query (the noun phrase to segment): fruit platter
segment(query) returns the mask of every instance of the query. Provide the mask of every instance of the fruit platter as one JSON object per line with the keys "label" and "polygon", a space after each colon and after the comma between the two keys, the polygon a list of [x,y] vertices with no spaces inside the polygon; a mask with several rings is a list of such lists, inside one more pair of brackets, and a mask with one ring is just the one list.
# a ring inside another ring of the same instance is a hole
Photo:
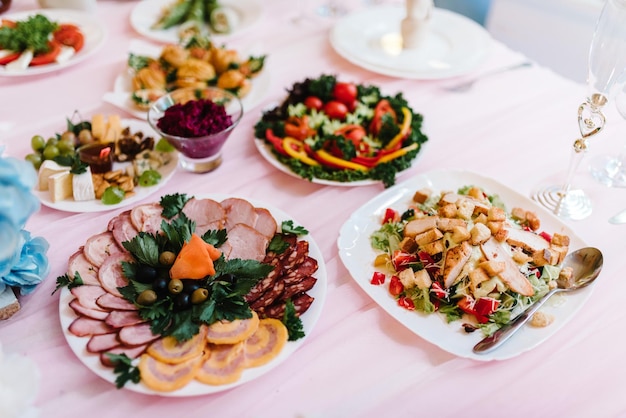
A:
{"label": "fruit platter", "polygon": [[382,182],[386,188],[393,185],[398,174],[410,168],[420,153],[427,138],[421,130],[423,117],[414,111],[400,93],[393,96],[383,95],[377,86],[340,81],[334,75],[322,75],[317,78],[295,83],[282,103],[264,112],[260,120],[255,125],[255,143],[260,153],[272,164],[286,173],[317,183],[339,185],[366,185]]}
{"label": "fruit platter", "polygon": [[88,120],[83,120],[79,115],[75,123],[68,119],[64,130],[46,138],[38,134],[31,138],[31,152],[24,158],[31,162],[37,171],[37,186],[33,192],[44,205],[59,210],[73,212],[95,212],[109,210],[129,205],[155,192],[173,176],[178,163],[178,153],[165,141],[158,138],[148,123],[132,119],[123,119],[118,115],[95,114]]}
{"label": "fruit platter", "polygon": [[61,291],[59,306],[61,321],[65,336],[72,350],[88,368],[111,383],[137,392],[167,396],[188,396],[219,392],[257,378],[277,366],[301,345],[319,317],[326,293],[326,270],[319,248],[306,230],[285,213],[259,202],[226,195],[209,195],[200,197],[176,194],[162,196],[158,202],[140,204],[111,218],[105,231],[92,236],[70,257],[66,274],[57,278],[57,289]]}

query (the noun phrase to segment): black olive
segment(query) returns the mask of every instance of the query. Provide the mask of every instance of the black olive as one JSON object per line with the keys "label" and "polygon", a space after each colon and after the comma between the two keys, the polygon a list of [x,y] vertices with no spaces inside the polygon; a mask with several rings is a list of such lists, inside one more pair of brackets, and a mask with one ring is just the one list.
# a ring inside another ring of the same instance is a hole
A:
{"label": "black olive", "polygon": [[187,280],[182,280],[183,284],[183,291],[187,293],[192,294],[196,289],[200,288],[200,285],[199,280],[195,280],[185,279]]}
{"label": "black olive", "polygon": [[172,279],[168,284],[168,289],[170,293],[175,294],[180,294],[183,290],[183,283],[181,280],[177,279]]}
{"label": "black olive", "polygon": [[174,308],[178,310],[183,310],[188,309],[191,305],[191,299],[189,294],[187,293],[179,293],[174,299]]}
{"label": "black olive", "polygon": [[140,264],[137,269],[136,276],[137,280],[143,283],[150,283],[154,281],[157,277],[157,270],[152,266]]}
{"label": "black olive", "polygon": [[167,293],[168,288],[169,278],[161,276],[162,277],[158,277],[152,284],[152,287],[155,292],[160,295]]}

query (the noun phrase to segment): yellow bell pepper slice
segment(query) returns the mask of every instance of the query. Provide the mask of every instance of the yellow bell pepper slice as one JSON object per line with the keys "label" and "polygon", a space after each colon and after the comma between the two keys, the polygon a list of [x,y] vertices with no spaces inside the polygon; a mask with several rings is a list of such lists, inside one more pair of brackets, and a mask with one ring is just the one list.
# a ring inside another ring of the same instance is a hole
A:
{"label": "yellow bell pepper slice", "polygon": [[286,153],[293,158],[297,159],[310,166],[315,166],[320,164],[313,159],[309,157],[304,149],[304,145],[303,142],[292,137],[287,136],[283,138],[282,145]]}
{"label": "yellow bell pepper slice", "polygon": [[367,166],[349,161],[336,157],[326,151],[322,149],[316,152],[319,158],[333,165],[347,169],[366,171],[369,169]]}
{"label": "yellow bell pepper slice", "polygon": [[407,154],[409,152],[418,148],[418,144],[417,143],[413,143],[413,144],[390,153],[381,157],[380,158],[377,162],[377,164],[388,162],[392,160]]}
{"label": "yellow bell pepper slice", "polygon": [[385,147],[384,149],[392,149],[407,136],[411,127],[412,119],[412,113],[407,107],[403,107],[402,111],[404,118],[400,131]]}

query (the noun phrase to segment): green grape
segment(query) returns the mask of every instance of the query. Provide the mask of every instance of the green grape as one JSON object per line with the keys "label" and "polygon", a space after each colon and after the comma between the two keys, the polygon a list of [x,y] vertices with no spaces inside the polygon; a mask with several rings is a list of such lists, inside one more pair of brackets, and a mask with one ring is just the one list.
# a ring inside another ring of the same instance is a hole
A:
{"label": "green grape", "polygon": [[116,186],[109,186],[105,191],[101,199],[104,204],[111,205],[119,203],[124,199],[125,193],[122,189]]}
{"label": "green grape", "polygon": [[58,142],[57,146],[61,154],[66,155],[71,154],[75,152],[74,144],[73,140],[69,139],[63,139],[63,138]]}
{"label": "green grape", "polygon": [[46,146],[54,145],[55,146],[57,145],[59,141],[58,138],[54,137],[50,137],[46,142]]}
{"label": "green grape", "polygon": [[40,152],[45,148],[46,142],[44,138],[40,135],[36,135],[31,138],[31,148],[35,151]]}
{"label": "green grape", "polygon": [[42,163],[42,155],[39,153],[30,153],[25,156],[25,159],[31,163],[37,171],[39,169]]}
{"label": "green grape", "polygon": [[46,145],[46,146],[43,151],[43,156],[45,160],[51,160],[58,156],[60,152],[59,148],[55,145]]}
{"label": "green grape", "polygon": [[158,171],[154,170],[148,170],[141,174],[141,175],[138,180],[139,185],[143,187],[147,187],[156,185],[160,180],[161,179],[161,175]]}

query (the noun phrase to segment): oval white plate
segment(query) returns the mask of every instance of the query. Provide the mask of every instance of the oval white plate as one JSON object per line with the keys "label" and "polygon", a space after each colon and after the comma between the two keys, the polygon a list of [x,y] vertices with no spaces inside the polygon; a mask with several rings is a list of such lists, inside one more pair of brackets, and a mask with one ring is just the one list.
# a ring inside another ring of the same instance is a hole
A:
{"label": "oval white plate", "polygon": [[[327,290],[327,273],[322,253],[311,235],[300,236],[299,239],[306,239],[309,243],[309,255],[318,261],[318,270],[314,275],[317,279],[315,286],[307,293],[315,299],[308,310],[301,317],[305,334],[303,338],[296,341],[289,341],[278,356],[266,365],[259,367],[245,369],[239,381],[230,384],[218,386],[206,385],[194,380],[183,388],[170,392],[160,392],[154,391],[141,384],[127,383],[123,388],[136,392],[167,397],[179,397],[203,395],[221,392],[239,386],[262,376],[278,366],[302,346],[318,320],[325,302]],[[86,351],[86,347],[89,337],[77,337],[68,331],[68,327],[77,316],[69,306],[73,296],[65,286],[61,291],[59,306],[60,321],[64,335],[71,349],[83,364],[96,374],[110,383],[115,384],[116,376],[111,368],[104,367],[100,362],[98,354],[91,354]],[[252,199],[246,199],[256,207],[262,207],[268,209],[275,218],[278,224],[286,220],[293,220],[294,225],[302,225],[286,213],[260,201]],[[209,198],[219,201],[234,196],[218,194],[198,195],[197,198]]]}
{"label": "oval white plate", "polygon": [[[132,75],[130,70],[126,67],[124,72],[116,77],[114,85],[113,92],[108,92],[103,96],[103,100],[127,112],[138,119],[146,120],[147,116],[147,110],[138,109],[134,104],[131,98],[133,90],[132,87]],[[249,111],[258,105],[264,98],[270,86],[270,78],[269,71],[263,70],[255,77],[251,79],[252,86],[249,92],[241,101],[245,112]],[[139,40],[132,40],[129,46],[129,53],[156,58],[160,56],[162,47]]]}
{"label": "oval white plate", "polygon": [[[151,28],[158,20],[163,9],[177,0],[143,0],[136,5],[133,9],[130,16],[131,26],[139,33],[148,38],[158,41],[168,43],[178,43],[179,39],[178,33],[179,25],[165,30],[156,30]],[[237,13],[239,17],[239,22],[237,27],[230,34],[222,34],[212,33],[211,36],[216,38],[233,37],[243,34],[252,28],[260,19],[262,15],[262,7],[258,1],[254,0],[221,0],[220,5],[232,7]]]}
{"label": "oval white plate", "polygon": [[410,50],[401,48],[400,23],[405,16],[405,7],[381,6],[366,9],[349,15],[341,19],[333,28],[330,35],[331,44],[338,54],[359,67],[381,74],[396,77],[415,79],[437,79],[458,76],[470,71],[479,65],[487,55],[490,37],[487,31],[477,23],[463,16],[447,10],[434,8],[430,23],[430,30],[421,46]]}
{"label": "oval white plate", "polygon": [[[71,199],[55,202],[50,199],[50,195],[48,191],[33,190],[33,192],[39,199],[42,204],[48,207],[62,211],[79,213],[86,212],[96,212],[107,211],[131,205],[141,200],[154,193],[158,190],[170,180],[174,173],[178,164],[178,153],[174,151],[172,153],[172,160],[158,170],[161,175],[161,179],[155,186],[146,187],[136,186],[134,190],[135,195],[125,199],[120,203],[113,205],[105,205],[102,201],[98,199],[87,201],[75,201]],[[122,127],[130,127],[131,131],[142,131],[145,135],[154,137],[156,143],[160,138],[147,122],[140,121],[133,119],[122,119],[121,123]],[[131,163],[114,163],[114,169],[121,168]]]}
{"label": "oval white plate", "polygon": [[92,15],[86,13],[73,10],[55,9],[41,9],[41,10],[17,13],[2,16],[2,18],[16,21],[19,20],[24,20],[31,16],[38,14],[44,15],[49,19],[61,23],[71,23],[77,25],[80,29],[84,36],[84,47],[67,61],[62,63],[53,63],[45,65],[31,67],[18,71],[6,71],[4,66],[0,66],[0,76],[25,76],[42,74],[54,71],[77,64],[87,58],[98,50],[105,40],[107,32],[102,24]]}
{"label": "oval white plate", "polygon": [[[484,354],[475,354],[472,350],[473,346],[484,337],[480,331],[469,334],[462,331],[462,321],[447,323],[444,316],[437,313],[428,315],[404,309],[398,306],[397,301],[389,294],[387,285],[375,286],[369,283],[374,272],[373,261],[377,253],[370,245],[370,235],[380,227],[380,222],[386,208],[391,207],[401,211],[406,210],[415,192],[422,188],[429,188],[434,191],[455,190],[462,186],[471,185],[481,187],[489,194],[498,194],[509,211],[512,207],[520,207],[534,211],[542,221],[542,230],[551,233],[556,232],[570,236],[570,250],[586,247],[585,242],[580,238],[565,224],[551,213],[531,200],[494,180],[471,172],[442,170],[416,176],[385,191],[359,208],[342,227],[337,241],[340,257],[356,283],[384,310],[415,334],[446,351],[459,356],[483,361],[508,359],[534,348],[554,334],[570,321],[591,295],[593,286],[554,299],[546,304],[542,310],[555,318],[552,324],[544,328],[525,327],[498,349]],[[560,299],[561,304],[555,303]]]}
{"label": "oval white plate", "polygon": [[[309,181],[294,172],[287,166],[280,162],[272,151],[272,147],[263,140],[255,137],[254,142],[256,147],[260,154],[272,165],[279,170],[293,177],[303,180]],[[379,180],[369,179],[349,182],[343,182],[314,178],[309,182],[322,185],[336,186],[349,187],[366,186],[383,183]],[[397,173],[396,177],[411,169],[423,153],[424,149],[425,143],[420,144],[420,149],[417,155],[412,161],[411,166],[401,172]]]}

